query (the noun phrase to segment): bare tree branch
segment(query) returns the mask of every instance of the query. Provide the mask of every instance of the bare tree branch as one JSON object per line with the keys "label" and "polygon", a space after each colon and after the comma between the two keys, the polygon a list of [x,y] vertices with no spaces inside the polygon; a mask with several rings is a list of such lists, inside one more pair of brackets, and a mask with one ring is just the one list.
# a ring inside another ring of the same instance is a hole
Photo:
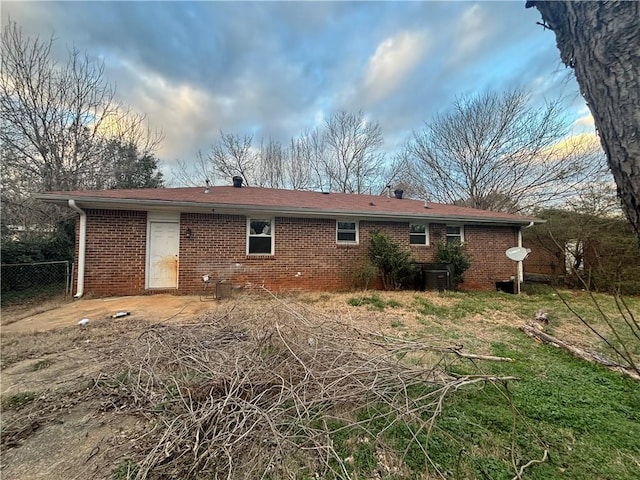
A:
{"label": "bare tree branch", "polygon": [[500,94],[488,92],[475,97],[460,97],[448,112],[436,115],[421,131],[415,132],[405,151],[415,182],[427,186],[431,198],[447,203],[456,203],[476,208],[518,212],[551,202],[557,202],[574,193],[576,188],[599,168],[597,149],[592,145],[567,141],[568,125],[562,115],[560,102],[553,102],[540,109],[531,108],[528,95],[518,90]]}
{"label": "bare tree branch", "polygon": [[[75,48],[70,49],[68,61],[61,65],[55,63],[51,57],[52,40],[26,37],[16,23],[10,21],[3,29],[1,39],[2,69],[0,76],[0,140],[2,144],[3,170],[2,182],[3,200],[7,200],[10,192],[17,196],[13,203],[27,205],[21,199],[36,191],[72,190],[102,188],[111,181],[116,169],[122,170],[122,158],[118,159],[118,167],[110,161],[114,159],[114,144],[120,144],[130,159],[132,150],[142,158],[150,159],[162,138],[162,133],[150,130],[144,115],[137,114],[116,99],[115,90],[105,77],[103,64],[90,59]],[[38,219],[32,217],[29,225]]]}

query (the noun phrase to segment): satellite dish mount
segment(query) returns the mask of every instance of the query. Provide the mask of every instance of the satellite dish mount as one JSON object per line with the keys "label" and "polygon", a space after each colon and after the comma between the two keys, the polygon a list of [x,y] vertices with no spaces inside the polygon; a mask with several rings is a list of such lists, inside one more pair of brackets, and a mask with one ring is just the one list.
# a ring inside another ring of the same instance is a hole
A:
{"label": "satellite dish mount", "polygon": [[531,253],[531,249],[526,248],[522,247],[514,247],[507,249],[505,253],[508,258],[516,262],[520,262],[526,259],[529,254]]}

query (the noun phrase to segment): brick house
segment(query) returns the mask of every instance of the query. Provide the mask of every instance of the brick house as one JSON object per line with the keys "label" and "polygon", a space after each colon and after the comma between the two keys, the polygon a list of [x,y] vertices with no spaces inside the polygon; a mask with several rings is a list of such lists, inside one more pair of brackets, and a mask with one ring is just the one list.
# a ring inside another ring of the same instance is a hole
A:
{"label": "brick house", "polygon": [[521,228],[540,220],[516,215],[394,197],[228,186],[211,187],[59,192],[37,195],[41,200],[70,207],[78,212],[76,243],[75,295],[128,295],[161,292],[196,294],[203,291],[203,276],[208,275],[211,281],[230,281],[236,286],[264,286],[275,291],[308,290],[347,290],[353,285],[354,273],[367,258],[370,232],[377,231],[386,233],[402,246],[409,249],[418,262],[433,262],[434,246],[437,241],[463,241],[473,257],[471,268],[466,272],[462,288],[473,290],[494,290],[496,282],[521,278],[518,265],[505,256],[506,249],[521,244]]}

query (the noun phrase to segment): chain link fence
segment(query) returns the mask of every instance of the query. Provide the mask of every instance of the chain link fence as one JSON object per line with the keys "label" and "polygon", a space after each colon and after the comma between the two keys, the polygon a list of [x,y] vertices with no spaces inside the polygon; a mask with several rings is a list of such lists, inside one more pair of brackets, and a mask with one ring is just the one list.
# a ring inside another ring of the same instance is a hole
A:
{"label": "chain link fence", "polygon": [[72,264],[68,261],[54,261],[25,264],[0,264],[1,288],[1,304],[4,305],[24,303],[57,296],[67,296],[71,294],[72,282]]}

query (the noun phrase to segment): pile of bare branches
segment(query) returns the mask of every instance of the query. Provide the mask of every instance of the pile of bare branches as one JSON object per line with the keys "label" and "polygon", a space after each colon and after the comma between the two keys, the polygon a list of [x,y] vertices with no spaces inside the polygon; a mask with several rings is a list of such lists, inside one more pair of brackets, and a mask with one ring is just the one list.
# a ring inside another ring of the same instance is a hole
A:
{"label": "pile of bare branches", "polygon": [[[463,386],[478,382],[502,382],[508,379],[485,376],[457,376],[448,374],[433,360],[427,366],[418,361],[407,362],[405,357],[422,353],[434,355],[441,360],[446,353],[460,354],[460,347],[450,348],[397,339],[359,330],[337,320],[317,317],[310,321],[303,315],[272,302],[269,309],[247,320],[246,314],[236,315],[233,310],[219,319],[204,318],[190,324],[150,326],[139,338],[138,346],[131,350],[129,370],[116,387],[102,381],[103,393],[152,420],[156,427],[137,443],[147,446],[138,464],[137,478],[297,478],[301,471],[350,479],[353,461],[334,445],[336,434],[346,433],[362,441],[379,442],[381,423],[384,431],[400,421],[409,428],[414,441],[435,473],[439,470],[428,458],[427,441],[447,394]],[[375,434],[370,429],[375,423],[378,427]]]}

